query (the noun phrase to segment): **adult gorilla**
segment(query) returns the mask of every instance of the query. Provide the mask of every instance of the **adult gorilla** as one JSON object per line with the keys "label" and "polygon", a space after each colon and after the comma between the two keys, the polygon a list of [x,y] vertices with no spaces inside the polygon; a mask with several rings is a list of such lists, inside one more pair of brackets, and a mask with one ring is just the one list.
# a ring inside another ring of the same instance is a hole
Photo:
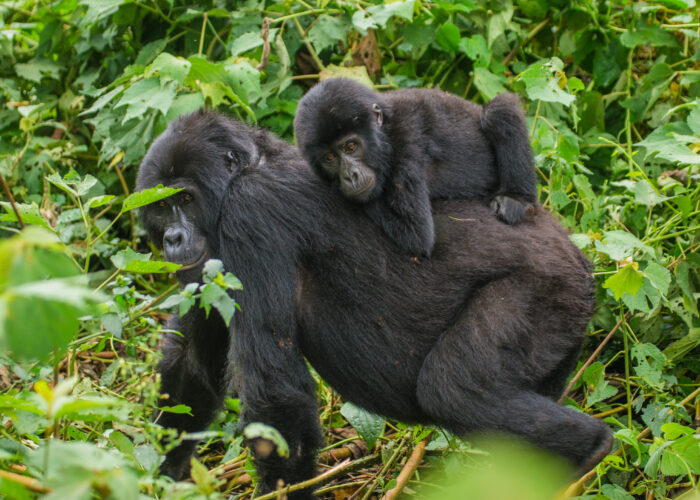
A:
{"label": "adult gorilla", "polygon": [[[140,166],[138,190],[161,184],[185,188],[177,195],[142,209],[143,223],[155,243],[163,246],[166,259],[187,265],[177,275],[182,284],[200,279],[202,264],[207,258],[219,258],[245,285],[235,298],[241,305],[228,330],[216,313],[207,319],[201,309],[194,308],[183,318],[174,318],[169,326],[183,335],[168,334],[159,368],[168,405],[187,404],[193,415],[164,414],[161,423],[184,431],[204,430],[233,381],[242,399],[244,422],[263,422],[278,429],[289,443],[290,457],[286,460],[253,442],[261,482],[270,491],[280,478],[291,484],[315,475],[314,456],[321,442],[314,385],[305,363],[307,358],[323,378],[346,399],[369,410],[407,422],[419,422],[444,427],[457,434],[491,430],[509,432],[563,456],[580,469],[594,465],[610,449],[611,433],[604,423],[553,402],[574,364],[594,300],[589,264],[556,222],[540,208],[517,227],[500,223],[482,203],[457,201],[434,203],[436,242],[431,260],[417,260],[406,255],[357,209],[316,178],[293,147],[269,134],[213,113],[198,112],[177,120],[154,142]],[[162,470],[176,478],[186,473],[194,442],[187,442],[168,455]],[[292,496],[308,498],[309,490]]]}

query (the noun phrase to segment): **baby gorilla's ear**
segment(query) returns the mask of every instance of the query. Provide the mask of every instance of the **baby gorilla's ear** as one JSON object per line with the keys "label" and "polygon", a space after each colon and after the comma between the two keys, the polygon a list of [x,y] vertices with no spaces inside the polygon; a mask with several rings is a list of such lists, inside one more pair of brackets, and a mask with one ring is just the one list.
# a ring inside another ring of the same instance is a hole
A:
{"label": "baby gorilla's ear", "polygon": [[379,105],[380,104],[374,103],[373,106],[373,112],[374,112],[377,125],[381,126],[383,122],[383,117],[381,109]]}

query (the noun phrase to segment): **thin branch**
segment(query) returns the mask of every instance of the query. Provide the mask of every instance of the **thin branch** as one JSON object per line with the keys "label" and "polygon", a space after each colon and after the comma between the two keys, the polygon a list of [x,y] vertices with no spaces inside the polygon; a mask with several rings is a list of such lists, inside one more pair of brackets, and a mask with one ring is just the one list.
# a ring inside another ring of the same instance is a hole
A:
{"label": "thin branch", "polygon": [[13,196],[7,183],[4,177],[0,171],[0,182],[1,182],[6,195],[9,200],[14,211],[21,228],[24,229],[25,225],[21,217]]}
{"label": "thin branch", "polygon": [[618,321],[618,322],[603,340],[572,379],[559,399],[560,404],[569,394],[576,382],[580,379],[584,372],[597,357],[605,346],[616,332],[622,325],[625,322],[629,319],[630,314],[628,311],[623,318]]}
{"label": "thin branch", "polygon": [[518,51],[532,40],[551,20],[551,18],[547,17],[534,28],[526,37],[521,44],[515,46],[503,60],[500,64],[506,65],[514,58]]}
{"label": "thin branch", "polygon": [[397,478],[395,487],[388,491],[382,500],[392,500],[398,497],[403,489],[415,472],[424,455],[428,439],[422,439],[414,449],[406,464]]}
{"label": "thin branch", "polygon": [[46,493],[52,491],[39,483],[36,479],[11,472],[7,471],[0,470],[0,477],[4,480],[10,481],[19,484],[32,491],[42,493]]}
{"label": "thin branch", "polygon": [[335,467],[311,479],[289,486],[278,491],[271,492],[255,498],[258,500],[271,500],[277,498],[280,492],[285,494],[304,489],[317,484],[326,482],[332,478],[349,469],[360,468],[380,458],[380,454],[374,454],[359,459],[355,461],[346,461],[342,462]]}
{"label": "thin branch", "polygon": [[271,18],[265,17],[262,24],[261,31],[261,35],[260,35],[263,40],[263,49],[260,63],[256,67],[257,70],[262,70],[267,66],[270,52],[269,31],[269,27]]}

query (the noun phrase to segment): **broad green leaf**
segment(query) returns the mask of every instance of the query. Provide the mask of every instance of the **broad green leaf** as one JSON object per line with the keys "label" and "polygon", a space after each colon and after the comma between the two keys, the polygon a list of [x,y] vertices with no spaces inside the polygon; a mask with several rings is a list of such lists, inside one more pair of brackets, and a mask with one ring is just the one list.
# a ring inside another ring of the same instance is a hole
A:
{"label": "broad green leaf", "polygon": [[678,40],[670,33],[664,30],[657,25],[648,25],[640,24],[635,31],[629,30],[622,34],[619,41],[627,48],[633,48],[640,45],[644,45],[648,44],[655,47],[679,47]]}
{"label": "broad green leaf", "polygon": [[133,193],[124,200],[121,211],[126,212],[152,203],[168,197],[182,190],[182,188],[174,188],[158,185],[158,186]]}
{"label": "broad green leaf", "polygon": [[604,240],[596,240],[595,245],[597,251],[605,253],[610,256],[613,260],[621,261],[628,259],[634,255],[636,251],[641,250],[643,254],[653,256],[655,252],[653,248],[643,243],[633,235],[624,231],[615,230],[604,232]]}
{"label": "broad green leaf", "polygon": [[487,45],[485,38],[481,34],[477,34],[470,37],[459,39],[459,49],[466,54],[468,58],[475,62],[475,66],[487,67],[492,55],[491,50]]}
{"label": "broad green leaf", "polygon": [[85,208],[97,208],[105,205],[109,203],[116,198],[114,195],[103,195],[101,196],[97,196],[89,199],[87,203],[85,203]]}
{"label": "broad green leaf", "polygon": [[648,384],[657,389],[661,389],[664,384],[662,377],[663,370],[666,363],[666,359],[664,355],[655,345],[648,343],[640,343],[633,346],[631,350],[631,357],[637,361],[634,370],[636,374],[644,379]]}
{"label": "broad green leaf", "polygon": [[169,273],[174,272],[179,269],[183,265],[162,261],[150,261],[151,253],[145,254],[140,254],[134,251],[130,247],[118,252],[110,258],[115,267],[129,272],[140,273]]}
{"label": "broad green leaf", "polygon": [[655,288],[663,295],[667,295],[671,279],[670,272],[664,267],[654,262],[649,262],[643,272]]}
{"label": "broad green leaf", "polygon": [[190,70],[191,62],[181,57],[176,57],[168,53],[160,53],[156,58],[151,65],[151,72],[157,73],[161,76],[166,76],[175,80],[183,85]]}
{"label": "broad green leaf", "polygon": [[369,449],[372,450],[376,441],[383,433],[385,423],[385,419],[381,416],[369,412],[347,401],[341,408],[340,412],[343,416],[365,441]]}
{"label": "broad green leaf", "polygon": [[619,392],[617,388],[609,384],[605,379],[605,374],[604,365],[600,362],[595,362],[588,367],[584,372],[583,379],[588,386],[589,391],[586,400],[586,405],[590,407],[597,403],[613,396]]}
{"label": "broad green leaf", "polygon": [[486,100],[490,100],[498,95],[507,91],[504,85],[505,81],[502,77],[494,74],[485,67],[477,67],[473,69],[474,84],[484,98]]}
{"label": "broad green leaf", "polygon": [[650,207],[663,202],[670,198],[657,193],[649,182],[645,180],[639,180],[635,185],[634,190],[635,200],[636,202]]}
{"label": "broad green leaf", "polygon": [[320,52],[326,49],[334,46],[340,41],[344,41],[346,37],[346,33],[348,27],[341,18],[333,17],[326,15],[320,15],[309,31],[308,38],[317,52]]}
{"label": "broad green leaf", "polygon": [[691,328],[686,336],[679,339],[671,343],[663,350],[663,354],[671,361],[683,358],[686,354],[700,345],[700,328]]}
{"label": "broad green leaf", "polygon": [[[47,229],[51,229],[49,225],[40,213],[39,208],[35,203],[27,204],[15,203],[15,207],[17,208],[23,222],[27,225],[39,226]],[[0,214],[0,221],[17,222],[17,217],[11,203],[2,201],[0,205],[5,210],[5,214]]]}
{"label": "broad green leaf", "polygon": [[41,58],[39,59],[34,59],[27,63],[19,63],[15,64],[15,70],[18,76],[40,84],[43,77],[47,77],[58,81],[62,66],[54,61]]}
{"label": "broad green leaf", "polygon": [[262,97],[261,80],[261,73],[257,70],[247,61],[237,61],[236,63],[225,66],[228,76],[228,82],[234,93],[238,96],[247,104],[254,102]]}
{"label": "broad green leaf", "polygon": [[205,285],[201,288],[201,305],[205,310],[207,315],[208,315],[212,306],[216,308],[227,326],[229,325],[231,319],[235,313],[236,303],[221,286],[213,282]]}
{"label": "broad green leaf", "polygon": [[700,155],[692,151],[686,144],[694,141],[691,137],[692,132],[688,126],[682,122],[672,122],[655,129],[642,141],[634,145],[644,147],[649,155],[653,155],[673,163],[688,164],[700,164]]}
{"label": "broad green leaf", "polygon": [[563,63],[558,58],[552,58],[548,62],[544,63],[539,62],[532,65],[516,78],[525,85],[525,89],[529,98],[535,100],[560,103],[566,106],[570,106],[575,101],[575,96],[562,89],[560,83],[561,79],[566,77],[562,74]]}
{"label": "broad green leaf", "polygon": [[350,79],[358,82],[370,88],[373,88],[373,83],[367,72],[367,68],[364,66],[355,66],[351,67],[339,66],[331,64],[326,66],[319,74],[319,79],[322,81],[331,78],[337,77]]}
{"label": "broad green leaf", "polygon": [[626,265],[616,273],[605,280],[603,286],[613,291],[616,300],[619,300],[626,292],[634,296],[640,289],[644,282],[643,275],[636,270],[633,265]]}
{"label": "broad green leaf", "polygon": [[191,410],[189,406],[182,404],[174,406],[162,406],[158,408],[160,412],[161,411],[176,414],[185,414],[192,415]]}
{"label": "broad green leaf", "polygon": [[461,37],[458,27],[452,23],[447,23],[441,24],[436,33],[436,42],[445,49],[451,52],[456,52],[459,50]]}
{"label": "broad green leaf", "polygon": [[413,19],[414,3],[415,0],[404,0],[402,1],[388,2],[377,5],[370,6],[364,10],[356,10],[352,17],[352,22],[355,26],[362,34],[366,34],[367,30],[371,28],[385,27],[389,19],[394,16],[402,18],[409,21]]}
{"label": "broad green leaf", "polygon": [[243,434],[246,440],[263,439],[270,441],[275,445],[278,456],[285,458],[289,457],[289,450],[287,442],[277,429],[268,425],[261,423],[255,422],[247,425],[244,430]]}

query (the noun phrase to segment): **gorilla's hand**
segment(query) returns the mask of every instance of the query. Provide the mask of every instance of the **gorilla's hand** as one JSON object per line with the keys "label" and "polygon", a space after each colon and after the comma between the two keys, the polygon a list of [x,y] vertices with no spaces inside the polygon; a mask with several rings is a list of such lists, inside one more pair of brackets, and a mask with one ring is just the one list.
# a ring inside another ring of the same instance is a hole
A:
{"label": "gorilla's hand", "polygon": [[490,207],[498,219],[510,225],[514,225],[520,223],[526,215],[533,215],[535,208],[534,204],[521,198],[515,196],[501,195],[496,195],[491,202]]}

